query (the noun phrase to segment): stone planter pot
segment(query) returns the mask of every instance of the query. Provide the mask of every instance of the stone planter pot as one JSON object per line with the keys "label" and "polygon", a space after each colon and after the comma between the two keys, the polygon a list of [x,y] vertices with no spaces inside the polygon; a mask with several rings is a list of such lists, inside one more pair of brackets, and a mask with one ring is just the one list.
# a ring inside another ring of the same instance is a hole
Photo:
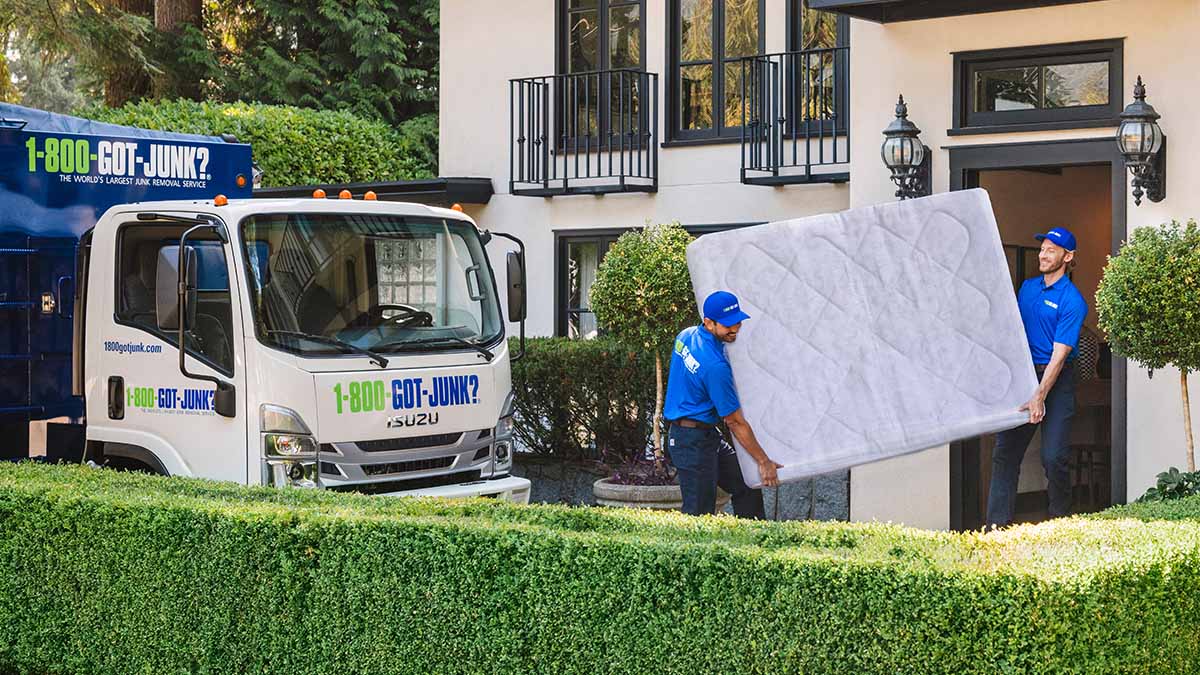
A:
{"label": "stone planter pot", "polygon": [[[679,485],[625,485],[614,483],[610,476],[593,482],[593,491],[597,504],[605,506],[667,510],[679,510],[683,504]],[[722,512],[730,501],[729,495],[718,489],[717,504],[717,513]]]}

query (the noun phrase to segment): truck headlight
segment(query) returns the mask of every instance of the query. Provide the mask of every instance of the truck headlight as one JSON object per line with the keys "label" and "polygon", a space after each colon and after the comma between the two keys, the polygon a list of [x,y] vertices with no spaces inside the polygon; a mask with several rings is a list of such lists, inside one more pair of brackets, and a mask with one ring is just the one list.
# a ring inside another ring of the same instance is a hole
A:
{"label": "truck headlight", "polygon": [[260,419],[262,434],[262,474],[265,485],[281,487],[319,487],[318,455],[319,446],[311,432],[296,412],[280,406],[265,404],[260,407]]}
{"label": "truck headlight", "polygon": [[494,476],[508,473],[511,468],[512,460],[512,437],[514,430],[514,413],[515,403],[514,392],[510,392],[502,408],[501,415],[494,430],[493,459]]}

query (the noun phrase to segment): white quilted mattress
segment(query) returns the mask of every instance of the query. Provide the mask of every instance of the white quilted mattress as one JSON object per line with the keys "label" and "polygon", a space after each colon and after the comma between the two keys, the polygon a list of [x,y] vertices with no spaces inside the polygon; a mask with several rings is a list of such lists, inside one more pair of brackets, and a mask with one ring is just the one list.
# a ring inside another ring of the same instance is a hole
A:
{"label": "white quilted mattress", "polygon": [[[745,415],[766,452],[785,467],[778,473],[785,482],[934,447],[951,441],[1015,427],[1028,418],[1018,410],[1038,386],[988,193],[978,188],[708,235],[689,244],[687,257],[698,304],[713,290],[734,291],[748,315],[736,343],[726,346]],[[739,460],[748,485],[761,485],[756,465],[739,446]]]}

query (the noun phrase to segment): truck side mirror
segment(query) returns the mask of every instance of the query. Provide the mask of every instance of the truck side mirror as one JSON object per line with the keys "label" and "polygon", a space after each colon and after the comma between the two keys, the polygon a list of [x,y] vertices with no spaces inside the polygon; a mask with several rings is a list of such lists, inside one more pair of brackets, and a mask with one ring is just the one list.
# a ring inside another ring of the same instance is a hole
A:
{"label": "truck side mirror", "polygon": [[523,255],[518,252],[512,251],[507,253],[507,292],[508,318],[510,322],[523,322],[526,318],[526,285],[524,259]]}
{"label": "truck side mirror", "polygon": [[[157,262],[155,291],[157,324],[160,330],[174,331],[179,329],[179,320],[181,313],[179,305],[179,246],[165,246],[159,249]],[[197,256],[194,248],[186,247],[184,257],[187,291],[184,298],[184,305],[182,313],[184,321],[183,326],[185,330],[193,325],[195,316],[197,273]]]}

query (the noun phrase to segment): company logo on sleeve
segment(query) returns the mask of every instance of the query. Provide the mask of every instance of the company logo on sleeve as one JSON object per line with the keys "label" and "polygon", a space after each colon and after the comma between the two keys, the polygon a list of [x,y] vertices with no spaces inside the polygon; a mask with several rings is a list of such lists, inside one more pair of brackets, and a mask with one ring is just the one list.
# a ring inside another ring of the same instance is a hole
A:
{"label": "company logo on sleeve", "polygon": [[686,345],[681,340],[676,340],[675,345],[675,351],[682,359],[686,368],[690,373],[694,374],[699,370],[700,366],[699,362],[694,357]]}

